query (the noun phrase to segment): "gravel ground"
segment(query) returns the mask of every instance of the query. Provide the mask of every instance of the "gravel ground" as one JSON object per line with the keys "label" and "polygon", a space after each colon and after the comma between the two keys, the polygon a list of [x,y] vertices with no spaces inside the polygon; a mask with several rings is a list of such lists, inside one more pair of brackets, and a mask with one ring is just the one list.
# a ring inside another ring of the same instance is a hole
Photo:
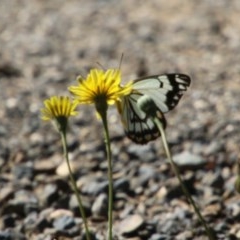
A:
{"label": "gravel ground", "polygon": [[[176,109],[166,115],[168,123],[167,134],[173,155],[180,169],[186,185],[197,203],[205,219],[216,232],[217,239],[240,239],[240,197],[233,187],[237,174],[237,163],[240,159],[239,149],[240,143],[240,25],[239,20],[240,0],[205,0],[199,1],[195,0],[105,1],[49,0],[1,0],[0,9],[0,188],[0,240],[50,240],[83,239],[83,226],[74,195],[70,187],[67,169],[63,158],[60,139],[51,124],[42,122],[39,117],[39,110],[44,99],[53,95],[67,94],[67,87],[75,83],[75,79],[78,74],[86,75],[89,69],[98,66],[97,61],[106,68],[118,67],[122,52],[124,56],[121,68],[125,82],[143,75],[177,72],[188,74],[192,79],[192,86],[180,102]],[[199,223],[191,207],[182,193],[178,182],[166,160],[160,139],[140,147],[125,137],[120,121],[115,109],[111,107],[109,111],[110,131],[112,142],[114,178],[114,232],[116,239],[143,240],[168,240],[207,239],[203,228]],[[93,234],[97,240],[106,239],[107,218],[107,168],[101,123],[96,119],[94,108],[83,105],[77,118],[71,120],[71,126],[68,137],[71,162],[77,184],[82,194],[84,205]]]}

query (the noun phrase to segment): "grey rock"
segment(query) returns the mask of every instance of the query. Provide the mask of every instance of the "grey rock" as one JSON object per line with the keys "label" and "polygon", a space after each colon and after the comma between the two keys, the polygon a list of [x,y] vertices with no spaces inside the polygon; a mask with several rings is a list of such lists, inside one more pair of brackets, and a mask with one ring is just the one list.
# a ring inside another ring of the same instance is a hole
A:
{"label": "grey rock", "polygon": [[139,182],[141,186],[145,186],[146,184],[149,180],[154,178],[156,171],[153,166],[142,164],[144,165],[141,165],[138,171],[139,177]]}
{"label": "grey rock", "polygon": [[99,181],[101,182],[95,181],[87,182],[87,181],[83,184],[82,189],[81,188],[83,194],[91,195],[96,196],[100,194],[101,193],[106,193],[108,188],[108,181],[106,180],[102,181]]}
{"label": "grey rock", "polygon": [[120,192],[125,192],[125,193],[129,191],[130,185],[129,180],[126,178],[120,178],[116,180],[115,180],[113,184],[114,191],[118,192],[122,191]]}
{"label": "grey rock", "polygon": [[56,201],[56,198],[57,200],[59,196],[58,191],[58,189],[56,185],[57,184],[48,184],[44,187],[42,195],[42,200],[43,198],[46,205],[50,205]]}
{"label": "grey rock", "polygon": [[171,236],[170,236],[166,234],[155,233],[148,239],[151,240],[171,240]]}
{"label": "grey rock", "polygon": [[38,232],[43,232],[46,228],[50,228],[52,226],[50,222],[45,218],[41,217],[38,217],[35,223],[34,229],[40,231]]}
{"label": "grey rock", "polygon": [[24,235],[24,234],[17,232],[11,229],[7,229],[9,230],[1,231],[0,232],[0,239],[3,240],[27,240],[27,239]]}
{"label": "grey rock", "polygon": [[206,163],[206,160],[200,156],[198,155],[193,154],[187,151],[185,151],[181,153],[173,156],[173,160],[178,167],[185,169],[199,169],[203,167]]}
{"label": "grey rock", "polygon": [[9,214],[2,216],[0,220],[0,226],[1,226],[6,229],[8,228],[12,228],[15,227],[15,222],[17,218],[16,214]]}
{"label": "grey rock", "polygon": [[131,215],[126,218],[120,222],[119,226],[118,227],[120,231],[121,234],[124,235],[130,234],[138,230],[139,230],[139,228],[143,226],[144,222],[144,220],[140,215],[136,214],[135,215]]}
{"label": "grey rock", "polygon": [[203,184],[207,185],[215,189],[215,190],[217,189],[221,189],[221,190],[223,189],[224,181],[224,180],[221,174],[221,171],[216,171],[218,172],[208,172],[204,175],[203,180],[202,179]]}
{"label": "grey rock", "polygon": [[17,165],[13,168],[13,172],[14,176],[18,179],[25,178],[32,179],[34,175],[34,170],[32,162],[28,162],[26,163]]}
{"label": "grey rock", "polygon": [[11,200],[4,206],[2,210],[2,214],[12,214],[10,213],[16,214],[20,217],[24,217],[31,212],[36,211],[38,211],[38,201],[37,199],[32,192],[24,190],[20,190],[15,193],[14,199]]}
{"label": "grey rock", "polygon": [[209,155],[217,153],[221,151],[224,151],[225,147],[225,143],[222,141],[213,141],[205,148],[204,153],[204,154]]}
{"label": "grey rock", "polygon": [[76,225],[74,218],[70,216],[64,215],[57,218],[53,221],[53,226],[58,230],[63,230],[61,231],[65,230],[70,229]]}
{"label": "grey rock", "polygon": [[108,213],[108,196],[105,194],[103,193],[99,195],[95,200],[92,206],[92,213],[96,216],[102,216],[106,217]]}
{"label": "grey rock", "polygon": [[140,159],[144,162],[150,162],[156,159],[156,153],[152,145],[148,144],[149,145],[144,145],[140,146],[135,144],[131,144],[128,148],[128,153],[132,155],[131,158],[136,158]]}
{"label": "grey rock", "polygon": [[176,236],[176,240],[192,240],[194,236],[193,235],[192,231],[184,231],[180,233]]}
{"label": "grey rock", "polygon": [[180,228],[180,225],[179,227],[175,227],[178,226],[178,223],[175,223],[177,222],[171,219],[167,219],[165,220],[160,223],[159,223],[158,227],[158,231],[162,233],[168,234],[172,234],[174,235],[178,233]]}
{"label": "grey rock", "polygon": [[[76,195],[74,194],[72,194],[69,201],[69,207],[72,212],[77,216],[80,216],[81,218],[81,212],[80,214],[79,206]],[[82,203],[83,207],[86,217],[91,216],[92,213],[91,212],[92,203],[88,198],[81,196]]]}
{"label": "grey rock", "polygon": [[25,231],[30,231],[34,229],[35,228],[35,224],[37,220],[38,217],[36,212],[35,212],[28,214],[28,216],[24,219],[23,223]]}

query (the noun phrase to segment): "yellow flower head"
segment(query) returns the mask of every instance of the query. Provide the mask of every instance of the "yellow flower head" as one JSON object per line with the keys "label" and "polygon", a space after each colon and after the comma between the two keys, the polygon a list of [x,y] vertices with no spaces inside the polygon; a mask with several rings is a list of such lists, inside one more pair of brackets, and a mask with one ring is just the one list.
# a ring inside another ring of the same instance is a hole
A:
{"label": "yellow flower head", "polygon": [[69,91],[74,95],[76,100],[80,103],[85,104],[90,104],[95,103],[97,110],[105,108],[100,105],[111,105],[118,101],[121,97],[130,93],[132,84],[131,82],[125,86],[120,86],[121,80],[121,74],[120,70],[116,69],[110,69],[106,71],[99,69],[92,69],[88,75],[86,79],[85,79],[80,76],[77,78],[79,85],[77,86],[70,86]]}
{"label": "yellow flower head", "polygon": [[54,96],[49,99],[46,99],[44,102],[45,108],[41,108],[41,115],[42,120],[53,120],[56,125],[58,131],[61,132],[66,132],[68,118],[77,114],[75,110],[76,106],[77,106],[77,102],[73,102],[67,97],[59,96],[61,97]]}
{"label": "yellow flower head", "polygon": [[52,120],[61,117],[68,118],[68,117],[76,115],[77,113],[75,110],[77,104],[75,101],[74,103],[68,98],[70,97],[59,96],[61,97],[54,96],[49,99],[46,99],[44,102],[45,108],[41,109],[42,116],[42,120]]}

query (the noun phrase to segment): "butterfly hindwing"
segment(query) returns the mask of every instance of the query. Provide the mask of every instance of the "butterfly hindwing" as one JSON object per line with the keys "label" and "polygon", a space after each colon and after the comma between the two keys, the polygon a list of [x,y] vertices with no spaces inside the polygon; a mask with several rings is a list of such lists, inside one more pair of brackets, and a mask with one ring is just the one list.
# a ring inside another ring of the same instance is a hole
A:
{"label": "butterfly hindwing", "polygon": [[191,80],[187,75],[181,74],[167,74],[165,75],[159,75],[138,79],[133,82],[133,88],[132,92],[128,96],[124,96],[118,104],[118,108],[125,128],[125,131],[128,137],[135,142],[140,144],[144,144],[161,136],[157,127],[150,117],[148,116],[138,107],[137,102],[140,97],[144,95],[148,95],[155,103],[158,109],[157,114],[159,119],[162,123],[165,128],[167,123],[163,114],[174,108],[178,103],[182,95],[186,91],[190,84]]}

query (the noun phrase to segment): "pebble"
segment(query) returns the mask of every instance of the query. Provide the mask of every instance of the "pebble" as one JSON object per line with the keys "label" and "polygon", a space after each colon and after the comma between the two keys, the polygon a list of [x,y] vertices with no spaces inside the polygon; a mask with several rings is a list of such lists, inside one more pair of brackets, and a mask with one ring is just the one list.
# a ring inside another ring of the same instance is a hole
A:
{"label": "pebble", "polygon": [[13,230],[8,230],[4,231],[0,231],[0,239],[3,240],[27,240],[27,239],[24,235],[24,234],[18,232]]}
{"label": "pebble", "polygon": [[55,210],[50,210],[50,214],[48,215],[48,219],[52,220],[55,219],[59,218],[63,216],[68,216],[73,217],[73,213],[71,211],[64,209],[59,209]]}
{"label": "pebble", "polygon": [[207,206],[203,209],[202,214],[205,217],[212,218],[216,218],[221,212],[222,207],[221,204],[217,203],[216,204],[212,204]]}
{"label": "pebble", "polygon": [[156,171],[154,167],[155,166],[148,165],[142,164],[144,165],[141,165],[138,171],[139,182],[141,186],[146,186],[146,185],[150,179],[153,179],[156,173]]}
{"label": "pebble", "polygon": [[14,194],[14,190],[13,186],[9,186],[7,185],[0,188],[0,203],[2,204],[7,201],[11,199],[12,197],[13,199]]}
{"label": "pebble", "polygon": [[113,185],[114,191],[117,192],[121,192],[128,193],[130,189],[130,183],[128,179],[124,177],[123,177],[121,178],[120,178],[116,180],[114,180]]}
{"label": "pebble", "polygon": [[20,190],[16,192],[14,198],[9,201],[8,202],[3,208],[2,210],[2,214],[10,214],[14,213],[18,215],[21,219],[21,217],[25,217],[28,214],[33,211],[38,211],[38,201],[36,197],[32,194],[32,192],[24,190]]}
{"label": "pebble", "polygon": [[62,231],[70,229],[76,225],[75,221],[73,217],[68,215],[61,215],[63,216],[55,217],[53,221],[53,225],[57,230],[61,230]]}
{"label": "pebble", "polygon": [[92,207],[91,211],[92,210],[93,215],[98,216],[100,216],[107,217],[108,211],[108,198],[107,194],[103,193],[99,195],[98,195],[93,203]]}
{"label": "pebble", "polygon": [[[69,202],[69,206],[70,210],[75,214],[73,215],[80,216],[81,216],[81,213],[80,212],[78,203],[77,198],[75,195],[76,194],[71,194]],[[82,203],[83,207],[86,217],[91,216],[92,212],[91,211],[92,206],[92,202],[89,198],[81,196]]]}
{"label": "pebble", "polygon": [[49,174],[53,174],[56,170],[57,167],[61,164],[62,160],[62,155],[56,154],[52,155],[54,156],[44,159],[43,159],[40,161],[38,161],[34,162],[34,170],[35,174],[42,174],[40,173]]}
{"label": "pebble", "polygon": [[154,233],[154,235],[153,233],[149,239],[150,240],[171,240],[171,237],[167,234]]}
{"label": "pebble", "polygon": [[82,193],[85,194],[95,196],[99,195],[101,193],[107,193],[108,187],[108,180],[96,181],[98,180],[87,181],[87,178],[86,181],[81,181],[80,179],[82,187],[81,188]]}
{"label": "pebble", "polygon": [[187,151],[185,151],[179,154],[175,154],[173,157],[173,160],[177,166],[182,168],[183,169],[194,169],[192,170],[200,169],[206,164],[206,160],[200,156],[198,155],[193,154]]}
{"label": "pebble", "polygon": [[17,215],[13,213],[14,214],[7,214],[3,216],[0,220],[0,228],[2,229],[13,228],[15,227],[15,223],[17,219]]}
{"label": "pebble", "polygon": [[224,180],[222,176],[221,171],[212,172],[208,171],[210,172],[205,173],[203,179],[202,178],[202,183],[211,187],[215,190],[219,189],[220,190],[224,189],[223,188],[224,182]]}
{"label": "pebble", "polygon": [[49,206],[56,201],[59,197],[58,189],[56,185],[57,184],[52,184],[50,183],[46,185],[43,190],[41,199],[43,199],[44,203],[44,204]]}
{"label": "pebble", "polygon": [[225,150],[225,146],[224,141],[212,141],[206,148],[205,146],[204,153],[206,155],[210,155],[215,154],[217,153]]}
{"label": "pebble", "polygon": [[132,154],[132,157],[130,158],[136,158],[142,160],[144,162],[151,162],[156,159],[156,153],[151,144],[147,145],[138,146],[140,145],[131,144],[128,148],[127,150],[131,157]]}
{"label": "pebble", "polygon": [[181,233],[177,235],[175,239],[178,240],[192,240],[194,236],[193,235],[192,231],[183,231],[185,232],[181,232]]}
{"label": "pebble", "polygon": [[[65,177],[69,176],[69,173],[68,166],[65,160],[56,168],[56,173],[58,176]],[[72,161],[69,161],[69,163],[71,170],[73,174],[78,171],[78,164]]]}
{"label": "pebble", "polygon": [[32,162],[29,162],[25,163],[16,165],[13,169],[13,175],[18,179],[25,178],[32,179],[34,175],[34,170]]}
{"label": "pebble", "polygon": [[144,220],[140,215],[136,214],[134,215],[130,215],[126,218],[122,220],[119,224],[118,229],[119,227],[120,234],[125,235],[131,234],[136,231],[139,230],[140,227],[142,227],[145,221]]}

